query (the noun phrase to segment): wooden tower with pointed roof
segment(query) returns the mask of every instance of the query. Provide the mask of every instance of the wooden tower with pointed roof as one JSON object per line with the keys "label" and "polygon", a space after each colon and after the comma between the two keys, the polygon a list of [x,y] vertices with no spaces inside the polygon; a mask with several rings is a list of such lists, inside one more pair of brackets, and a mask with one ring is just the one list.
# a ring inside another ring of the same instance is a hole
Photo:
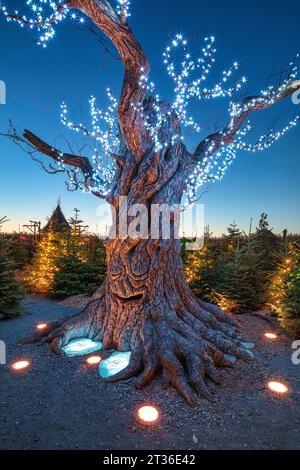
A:
{"label": "wooden tower with pointed roof", "polygon": [[53,212],[46,225],[42,230],[42,232],[48,231],[51,230],[58,232],[67,231],[69,231],[71,228],[64,215],[61,208],[60,204],[60,200],[59,199],[57,206]]}

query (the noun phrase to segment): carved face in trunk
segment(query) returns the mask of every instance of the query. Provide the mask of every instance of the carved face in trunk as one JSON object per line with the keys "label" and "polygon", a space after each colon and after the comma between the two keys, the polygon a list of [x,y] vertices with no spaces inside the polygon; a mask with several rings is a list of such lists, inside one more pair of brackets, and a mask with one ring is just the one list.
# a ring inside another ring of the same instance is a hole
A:
{"label": "carved face in trunk", "polygon": [[146,297],[148,286],[148,278],[151,265],[151,260],[147,248],[150,243],[146,240],[133,240],[128,239],[124,240],[119,240],[113,244],[112,251],[108,254],[110,259],[108,263],[109,269],[110,291],[120,302],[139,302]]}

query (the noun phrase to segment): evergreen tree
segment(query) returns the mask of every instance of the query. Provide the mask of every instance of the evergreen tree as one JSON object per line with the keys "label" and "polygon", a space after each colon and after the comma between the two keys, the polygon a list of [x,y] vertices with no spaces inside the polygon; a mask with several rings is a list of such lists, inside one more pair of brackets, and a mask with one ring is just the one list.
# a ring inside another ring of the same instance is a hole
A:
{"label": "evergreen tree", "polygon": [[106,264],[106,254],[104,246],[103,241],[96,237],[96,246],[94,249],[90,258],[90,262],[98,267],[99,271],[99,275],[101,276],[101,281],[103,282],[106,276],[107,265]]}
{"label": "evergreen tree", "polygon": [[74,210],[74,217],[71,217],[68,222],[71,228],[69,235],[68,242],[68,247],[69,255],[75,257],[79,259],[83,262],[87,261],[88,257],[86,244],[83,235],[83,233],[87,226],[83,226],[84,221],[79,219],[79,214],[80,210],[76,208]]}
{"label": "evergreen tree", "polygon": [[238,227],[235,221],[233,221],[233,222],[227,229],[228,234],[223,236],[227,242],[227,248],[228,250],[232,250],[240,247],[240,239],[242,235],[242,233]]}
{"label": "evergreen tree", "polygon": [[[12,255],[12,240],[8,240],[2,235],[0,235],[0,319],[7,318],[20,314],[20,302],[23,297],[24,293],[19,282],[15,279],[14,274],[15,264]],[[0,228],[3,223],[8,220],[5,218],[0,218]]]}
{"label": "evergreen tree", "polygon": [[205,301],[212,302],[215,296],[214,292],[217,288],[220,282],[220,264],[221,258],[220,253],[216,245],[212,239],[212,233],[210,233],[208,228],[206,228],[205,232],[204,247],[200,250],[187,252],[185,258],[185,273],[188,281],[193,291]]}
{"label": "evergreen tree", "polygon": [[33,258],[34,252],[34,244],[24,243],[24,235],[20,234],[21,235],[15,234],[13,237],[12,250],[12,254],[15,264],[16,269],[21,269],[25,266],[31,263]]}
{"label": "evergreen tree", "polygon": [[291,331],[298,337],[300,333],[300,252],[298,251],[294,266],[291,269],[291,274],[289,277],[286,296],[283,303],[283,312],[280,317],[283,327]]}
{"label": "evergreen tree", "polygon": [[32,292],[49,295],[51,293],[55,276],[58,270],[58,264],[59,260],[68,254],[68,243],[66,233],[53,230],[50,228],[45,232],[44,232],[40,241],[38,244],[36,252],[33,258],[32,264],[26,271],[24,280],[26,285]]}
{"label": "evergreen tree", "polygon": [[[258,310],[264,303],[264,276],[261,253],[257,251],[255,246],[245,246],[235,250],[231,259],[225,261],[222,266],[221,271],[221,281],[218,287],[218,291],[221,301],[219,305],[227,310],[233,310],[239,313]],[[229,308],[225,308],[227,302]],[[222,297],[224,298],[222,303]]]}
{"label": "evergreen tree", "polygon": [[273,229],[270,229],[267,214],[263,213],[260,218],[259,225],[257,228],[255,233],[251,236],[252,244],[256,244],[256,249],[261,255],[263,261],[262,266],[266,276],[266,282],[268,281],[268,277],[273,273],[277,263],[278,257],[279,252],[284,249],[282,242],[273,232]]}
{"label": "evergreen tree", "polygon": [[55,275],[52,290],[52,295],[59,298],[82,294],[91,294],[95,292],[103,280],[103,276],[100,271],[98,265],[90,262],[84,262],[72,255],[62,259],[58,263],[58,269]]}
{"label": "evergreen tree", "polygon": [[58,263],[58,269],[55,275],[52,291],[52,294],[56,297],[65,297],[73,295],[86,294],[90,294],[94,293],[99,285],[104,281],[106,273],[106,263],[104,246],[102,241],[95,237],[93,241],[93,249],[86,260],[84,261],[78,256],[78,252],[69,254],[63,258]]}

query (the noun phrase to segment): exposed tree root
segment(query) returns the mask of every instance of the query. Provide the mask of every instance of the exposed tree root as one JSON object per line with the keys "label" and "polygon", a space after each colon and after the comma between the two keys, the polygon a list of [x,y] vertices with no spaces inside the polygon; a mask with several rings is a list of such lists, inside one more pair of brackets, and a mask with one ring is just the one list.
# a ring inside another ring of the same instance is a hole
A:
{"label": "exposed tree root", "polygon": [[114,299],[115,309],[111,310],[111,293],[104,284],[81,314],[49,325],[46,330],[39,331],[23,341],[29,342],[48,343],[55,354],[61,354],[61,347],[76,338],[86,337],[103,342],[104,349],[131,350],[131,358],[128,367],[114,376],[105,380],[109,382],[116,382],[138,376],[136,387],[140,389],[146,386],[153,380],[157,373],[162,372],[162,377],[165,385],[172,385],[187,402],[192,405],[196,403],[196,393],[212,402],[214,398],[210,383],[220,384],[219,367],[231,367],[232,363],[227,355],[246,360],[254,358],[252,352],[246,349],[243,338],[238,333],[239,325],[235,320],[215,306],[201,302],[195,298],[180,276],[176,281],[173,277],[156,288],[155,299],[143,298],[129,302]]}

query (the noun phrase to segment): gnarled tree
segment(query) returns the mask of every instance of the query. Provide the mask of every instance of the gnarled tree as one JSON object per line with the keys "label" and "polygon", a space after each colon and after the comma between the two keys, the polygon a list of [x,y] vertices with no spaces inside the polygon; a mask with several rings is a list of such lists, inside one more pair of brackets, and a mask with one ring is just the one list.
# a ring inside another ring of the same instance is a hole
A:
{"label": "gnarled tree", "polygon": [[[110,104],[106,113],[97,108],[94,96],[90,99],[91,127],[69,121],[67,106],[62,104],[61,119],[64,125],[95,141],[93,154],[85,156],[66,153],[51,146],[26,129],[21,137],[12,126],[8,136],[34,156],[38,152],[51,158],[56,163],[46,169],[50,172],[66,172],[73,189],[82,188],[109,202],[115,210],[115,236],[106,242],[107,264],[107,279],[81,314],[62,323],[49,325],[48,329],[34,335],[32,339],[49,342],[56,353],[73,338],[88,337],[103,342],[104,348],[132,352],[129,366],[110,380],[115,381],[139,375],[136,387],[142,387],[149,383],[158,371],[162,371],[164,380],[173,385],[188,402],[195,402],[195,391],[207,398],[211,398],[211,391],[206,379],[219,383],[217,367],[230,366],[228,355],[243,359],[251,359],[252,353],[244,347],[238,331],[238,322],[215,306],[206,304],[193,295],[184,276],[179,242],[174,233],[169,239],[145,237],[120,237],[118,229],[120,221],[120,196],[126,197],[128,206],[138,203],[150,208],[152,204],[180,204],[185,193],[189,203],[193,202],[198,187],[208,181],[220,179],[234,159],[238,150],[254,151],[266,149],[298,121],[298,116],[280,131],[271,130],[252,144],[243,141],[251,129],[250,117],[254,112],[269,108],[300,89],[300,84],[296,79],[297,70],[296,61],[292,62],[286,77],[276,86],[270,86],[258,95],[236,99],[246,79],[240,76],[237,62],[222,74],[220,81],[211,88],[204,86],[215,60],[214,37],[206,38],[201,58],[193,60],[183,37],[178,34],[164,52],[164,62],[175,85],[175,100],[170,104],[160,99],[149,79],[150,69],[148,58],[128,25],[129,0],[118,0],[115,6],[107,0],[46,0],[42,2],[26,0],[33,17],[12,14],[2,6],[6,19],[38,31],[38,42],[44,47],[53,36],[55,26],[68,17],[89,23],[109,38],[117,50],[124,65],[124,79],[119,103],[108,93]],[[192,98],[203,100],[215,98],[229,98],[229,122],[223,129],[202,139],[194,152],[189,151],[183,141],[182,129],[188,125],[196,132],[201,132],[198,126],[188,114],[187,105]],[[179,66],[173,58],[175,50],[183,50],[183,58]],[[107,129],[100,127],[101,120]],[[133,219],[127,215],[128,223]],[[170,223],[175,226],[174,217]]]}

